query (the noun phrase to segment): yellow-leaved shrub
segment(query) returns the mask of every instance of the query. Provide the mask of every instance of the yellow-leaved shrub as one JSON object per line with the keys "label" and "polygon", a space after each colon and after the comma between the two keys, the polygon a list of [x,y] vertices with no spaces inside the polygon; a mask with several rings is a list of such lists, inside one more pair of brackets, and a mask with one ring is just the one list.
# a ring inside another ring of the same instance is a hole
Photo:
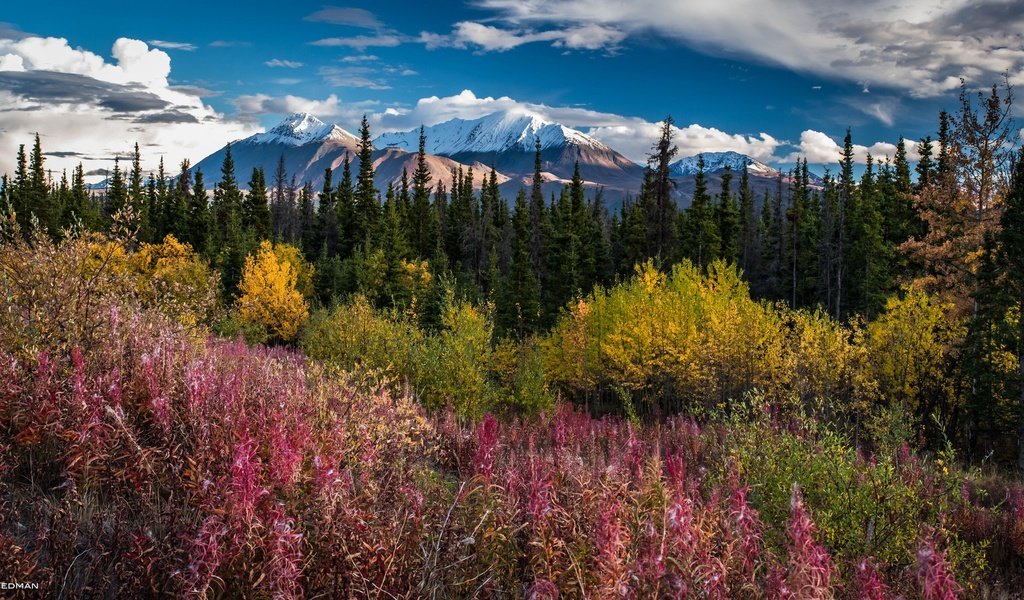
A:
{"label": "yellow-leaved shrub", "polygon": [[308,307],[302,294],[297,288],[297,274],[289,261],[278,258],[271,243],[263,240],[255,254],[247,257],[239,286],[240,294],[234,306],[241,320],[265,327],[268,331],[281,340],[288,341],[295,339],[300,328],[308,316]]}

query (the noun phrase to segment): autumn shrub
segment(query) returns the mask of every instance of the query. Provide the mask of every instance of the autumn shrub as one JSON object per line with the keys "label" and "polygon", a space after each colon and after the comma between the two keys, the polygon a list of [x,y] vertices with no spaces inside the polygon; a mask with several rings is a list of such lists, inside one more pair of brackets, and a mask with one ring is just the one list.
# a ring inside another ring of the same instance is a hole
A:
{"label": "autumn shrub", "polygon": [[300,345],[307,355],[344,370],[355,370],[399,385],[408,384],[430,410],[437,410],[450,406],[462,416],[479,417],[486,410],[527,413],[549,408],[553,400],[547,392],[536,348],[529,343],[520,344],[509,341],[494,343],[494,325],[488,310],[463,301],[449,301],[442,309],[440,330],[426,333],[416,322],[413,315],[405,311],[375,309],[365,297],[357,295],[347,303],[328,311],[315,311],[303,332]]}
{"label": "autumn shrub", "polygon": [[845,414],[872,397],[874,381],[864,375],[865,352],[856,342],[856,333],[820,312],[793,311],[781,305],[754,300],[736,268],[721,262],[711,263],[705,272],[684,261],[665,275],[649,264],[639,267],[631,280],[607,290],[600,289],[573,304],[542,344],[545,370],[550,383],[574,397],[588,397],[605,390],[620,390],[669,412],[701,413],[728,405],[752,389],[778,399],[796,397],[805,402],[827,399],[836,412]]}
{"label": "autumn shrub", "polygon": [[95,233],[80,233],[58,242],[41,233],[26,240],[16,235],[0,246],[0,338],[5,348],[21,358],[33,359],[43,351],[54,357],[67,357],[74,346],[86,351],[99,343],[108,328],[112,313],[123,307],[140,307],[164,314],[202,335],[202,325],[215,308],[217,292],[215,274],[189,247],[170,237],[160,244],[143,244],[133,253],[123,242]]}
{"label": "autumn shrub", "polygon": [[[932,464],[920,460],[904,447],[900,453],[867,456],[834,428],[813,419],[783,414],[753,397],[749,405],[756,414],[737,412],[723,429],[730,467],[736,470],[752,487],[752,499],[768,522],[779,522],[792,510],[793,486],[799,485],[802,503],[814,513],[820,539],[846,569],[861,557],[870,556],[892,567],[911,567],[924,523],[940,523],[963,504],[958,491],[964,482],[964,473],[948,467],[949,457]],[[966,540],[951,532],[949,536],[950,559],[960,574],[965,575],[985,567],[985,546],[982,539]]]}
{"label": "autumn shrub", "polygon": [[234,304],[239,320],[266,328],[273,338],[284,341],[294,340],[308,315],[308,307],[304,297],[297,287],[300,272],[306,280],[303,285],[311,286],[311,273],[298,271],[293,267],[297,254],[285,248],[277,249],[269,241],[263,241],[254,255],[250,255],[246,259],[239,288],[239,296]]}

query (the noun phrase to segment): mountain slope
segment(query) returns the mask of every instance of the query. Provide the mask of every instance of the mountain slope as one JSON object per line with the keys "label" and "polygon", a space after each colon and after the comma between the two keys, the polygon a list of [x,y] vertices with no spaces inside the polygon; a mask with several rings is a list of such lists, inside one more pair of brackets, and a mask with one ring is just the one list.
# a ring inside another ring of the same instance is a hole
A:
{"label": "mountain slope", "polygon": [[[293,175],[298,186],[308,182],[316,192],[322,189],[326,168],[335,170],[334,183],[338,183],[345,160],[351,160],[353,176],[358,169],[359,138],[338,126],[326,123],[307,113],[298,113],[288,117],[267,132],[254,135],[231,144],[231,151],[239,186],[245,189],[254,168],[262,167],[266,174],[268,185],[272,185],[279,160],[283,157],[289,180]],[[373,151],[376,187],[383,193],[389,183],[399,185],[404,168],[410,177],[416,166],[416,153],[397,148],[384,148]],[[450,189],[452,171],[461,167],[465,172],[472,166],[474,170],[474,183],[478,188],[491,168],[479,163],[463,164],[449,157],[428,155],[426,161],[432,176],[432,186],[442,181]],[[202,169],[207,187],[211,187],[221,180],[221,168],[227,149],[223,148],[197,162],[193,170]],[[507,182],[509,177],[499,174],[497,178],[499,183]]]}
{"label": "mountain slope", "polygon": [[[524,179],[529,180],[534,170],[535,145],[538,140],[541,146],[541,169],[551,181],[569,181],[578,160],[582,179],[591,183],[590,188],[603,187],[607,197],[614,199],[638,191],[643,175],[642,167],[590,136],[560,124],[546,121],[535,115],[512,111],[496,113],[472,120],[455,119],[425,128],[427,152],[448,157],[465,164],[479,163],[491,166],[509,178],[509,183],[502,187],[506,197],[513,197]],[[419,134],[417,130],[383,134],[374,143],[379,147],[392,147],[414,152],[418,147]]]}

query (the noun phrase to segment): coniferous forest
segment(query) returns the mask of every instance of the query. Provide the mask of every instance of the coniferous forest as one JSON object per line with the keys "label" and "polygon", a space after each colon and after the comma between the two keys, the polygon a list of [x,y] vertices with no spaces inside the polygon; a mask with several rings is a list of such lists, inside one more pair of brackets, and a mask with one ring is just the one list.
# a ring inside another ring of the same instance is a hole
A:
{"label": "coniferous forest", "polygon": [[726,170],[712,187],[700,160],[691,203],[681,206],[668,168],[677,155],[671,117],[651,144],[642,187],[613,208],[577,174],[556,194],[545,193],[539,140],[532,184],[505,198],[493,168],[477,187],[472,170],[452,172],[450,187],[432,179],[421,128],[417,167],[385,190],[375,188],[370,126],[363,118],[358,152],[314,190],[284,168],[237,173],[229,145],[215,186],[187,161],[144,173],[138,144],[100,187],[88,186],[82,166],[68,174],[49,171],[39,136],[20,147],[15,170],[0,181],[0,573],[13,580],[39,582],[49,597],[346,598],[1021,598],[1024,575],[1024,168],[1008,85],[981,94],[963,89],[956,110],[937,115],[934,135],[919,140],[913,167],[902,138],[895,155],[855,168],[853,131],[821,180],[803,159],[768,192],[755,194],[747,170]]}

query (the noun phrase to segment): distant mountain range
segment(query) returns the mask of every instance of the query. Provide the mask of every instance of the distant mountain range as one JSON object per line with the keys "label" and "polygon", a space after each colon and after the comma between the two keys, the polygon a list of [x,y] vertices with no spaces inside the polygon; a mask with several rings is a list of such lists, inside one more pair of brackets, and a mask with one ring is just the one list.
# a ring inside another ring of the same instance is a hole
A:
{"label": "distant mountain range", "polygon": [[[478,188],[493,166],[503,195],[511,200],[521,187],[530,187],[533,175],[536,143],[540,144],[545,194],[556,193],[571,179],[577,161],[590,196],[601,188],[606,204],[613,208],[640,189],[645,168],[583,132],[521,112],[499,112],[476,119],[455,119],[425,128],[427,160],[434,186],[441,181],[450,189],[453,169],[473,169],[474,183]],[[317,191],[322,187],[326,167],[336,170],[335,184],[346,159],[351,159],[353,174],[358,170],[358,137],[334,124],[328,124],[307,113],[296,113],[268,131],[231,143],[231,151],[240,185],[244,187],[254,167],[264,167],[269,185],[282,157],[288,174],[299,185],[309,182]],[[386,133],[373,140],[376,183],[381,190],[400,181],[404,169],[410,176],[415,168],[419,141],[419,129],[403,132]],[[756,195],[777,188],[780,171],[737,152],[711,152],[702,154],[711,193],[716,193],[725,169],[730,167],[736,176],[734,186],[738,184],[739,171],[746,165]],[[699,157],[686,157],[672,164],[671,170],[680,206],[689,205]],[[219,181],[224,148],[200,160],[193,168],[201,169],[210,188]]]}

